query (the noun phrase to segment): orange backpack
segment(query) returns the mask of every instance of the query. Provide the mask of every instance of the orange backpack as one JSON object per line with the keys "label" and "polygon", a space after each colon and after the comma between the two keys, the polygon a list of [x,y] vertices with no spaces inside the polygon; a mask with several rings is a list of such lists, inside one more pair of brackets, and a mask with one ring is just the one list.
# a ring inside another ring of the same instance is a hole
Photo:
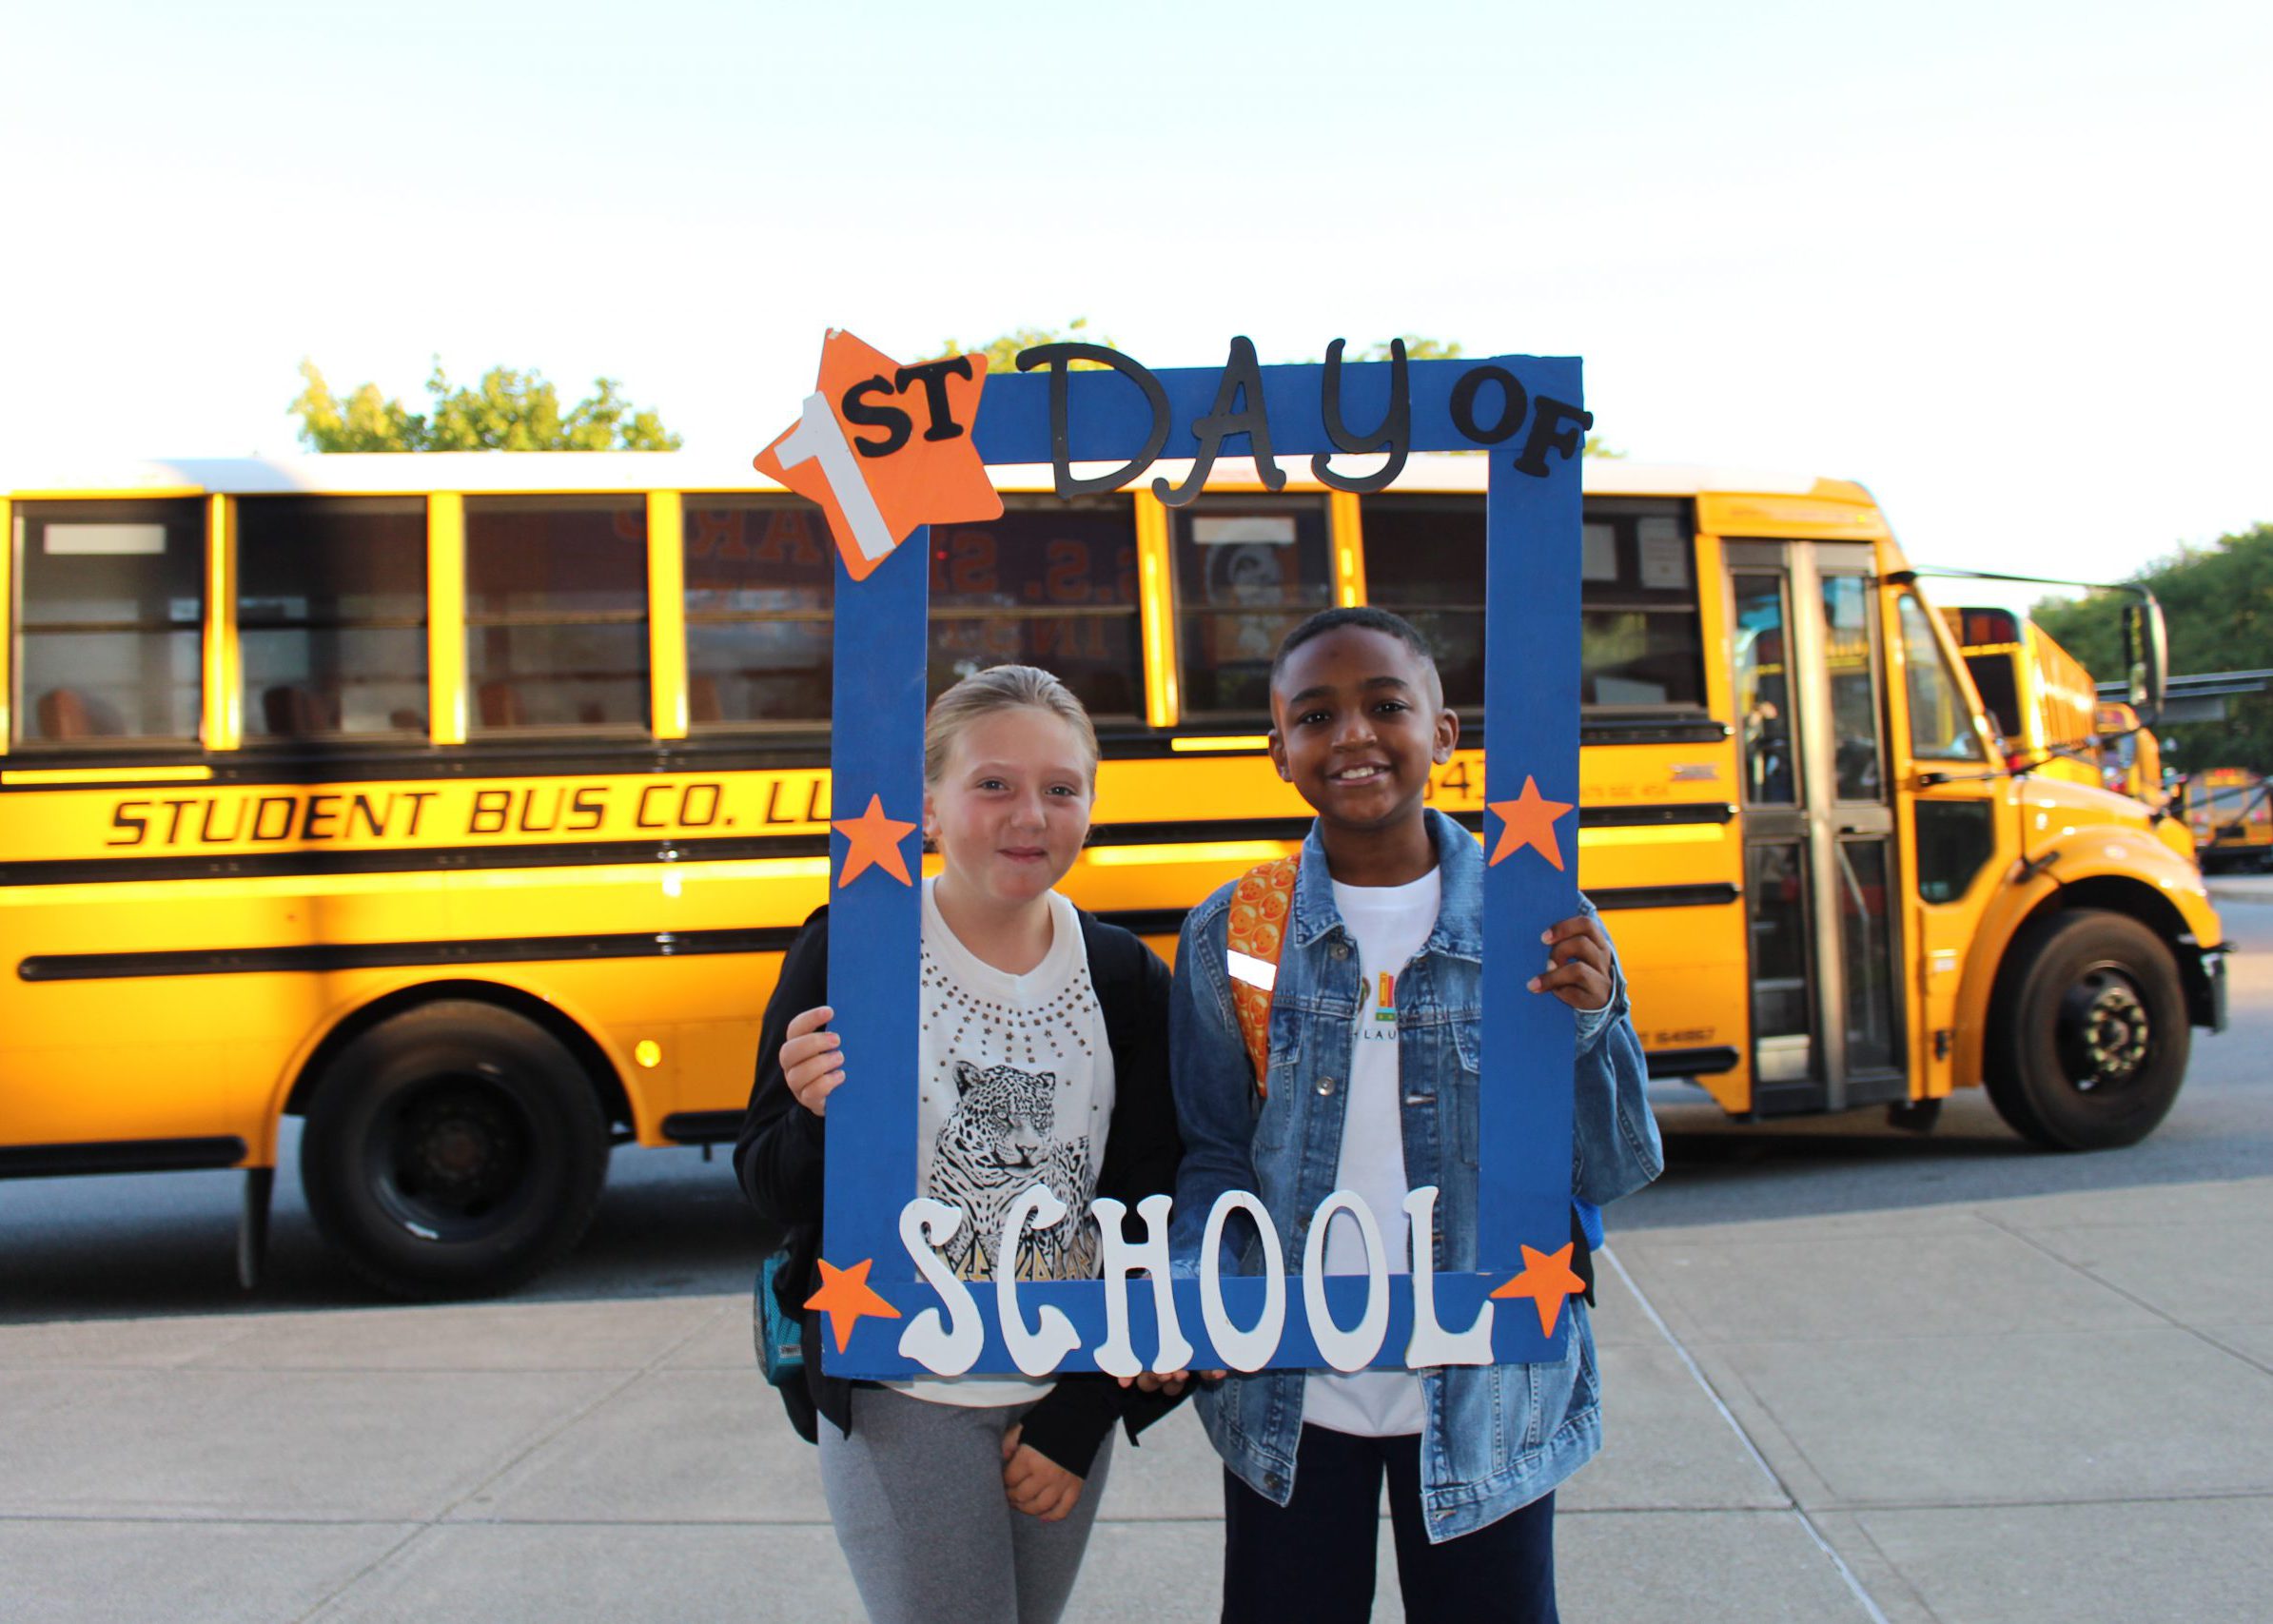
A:
{"label": "orange backpack", "polygon": [[1267,1097],[1270,1014],[1276,970],[1281,958],[1300,862],[1299,853],[1257,865],[1238,881],[1227,918],[1227,943],[1232,977],[1231,995],[1260,1097]]}

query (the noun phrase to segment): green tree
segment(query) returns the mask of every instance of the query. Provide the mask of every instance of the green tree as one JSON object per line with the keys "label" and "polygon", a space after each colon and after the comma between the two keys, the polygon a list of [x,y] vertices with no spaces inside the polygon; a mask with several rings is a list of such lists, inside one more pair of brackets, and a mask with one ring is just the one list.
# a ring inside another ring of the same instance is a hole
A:
{"label": "green tree", "polygon": [[288,408],[301,419],[299,439],[316,452],[676,450],[682,438],[666,430],[655,410],[636,408],[621,396],[617,381],[596,378],[593,393],[562,412],[556,387],[536,371],[493,366],[475,386],[452,386],[438,357],[425,385],[430,403],[427,413],[413,412],[368,382],[352,390],[343,405],[312,360],[300,362],[304,389]]}
{"label": "green tree", "polygon": [[[2185,547],[2151,565],[2137,579],[2162,601],[2168,627],[2170,670],[2176,675],[2273,666],[2273,524],[2261,523],[2203,547]],[[2224,721],[2175,724],[2156,729],[2174,746],[2175,763],[2183,772],[2229,765],[2273,770],[2273,694],[2229,697]],[[2101,592],[2077,599],[2047,599],[2035,605],[2031,616],[2099,679],[2114,679],[2122,674],[2120,616],[2128,595]]]}
{"label": "green tree", "polygon": [[[1464,355],[1463,347],[1458,341],[1443,341],[1421,335],[1401,335],[1409,361],[1418,361],[1457,359]],[[1367,362],[1385,362],[1391,359],[1390,342],[1386,341],[1367,346],[1357,359]]]}
{"label": "green tree", "polygon": [[[987,358],[990,375],[1016,375],[1016,357],[1022,350],[1043,344],[1065,342],[1095,343],[1109,348],[1119,348],[1111,338],[1088,332],[1088,318],[1080,316],[1062,328],[1020,327],[982,344],[969,345],[951,338],[942,341],[937,353],[942,356],[979,352]],[[1078,359],[1069,363],[1069,369],[1100,368],[1101,363]]]}
{"label": "green tree", "polygon": [[[1421,335],[1406,334],[1401,336],[1408,361],[1458,360],[1466,353],[1459,341],[1445,341]],[[1624,459],[1626,452],[1611,448],[1599,436],[1589,434],[1584,439],[1581,454],[1586,457],[1612,460]],[[1385,362],[1391,359],[1390,342],[1381,342],[1368,346],[1357,359],[1367,362]]]}

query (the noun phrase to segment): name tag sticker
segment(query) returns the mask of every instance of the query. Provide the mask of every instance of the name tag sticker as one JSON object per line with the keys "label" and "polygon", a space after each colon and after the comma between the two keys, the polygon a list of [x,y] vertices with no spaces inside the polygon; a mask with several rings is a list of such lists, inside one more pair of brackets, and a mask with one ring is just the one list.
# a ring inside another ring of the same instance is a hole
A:
{"label": "name tag sticker", "polygon": [[1274,989],[1277,969],[1276,965],[1235,949],[1228,949],[1227,955],[1227,971],[1234,979],[1267,992]]}

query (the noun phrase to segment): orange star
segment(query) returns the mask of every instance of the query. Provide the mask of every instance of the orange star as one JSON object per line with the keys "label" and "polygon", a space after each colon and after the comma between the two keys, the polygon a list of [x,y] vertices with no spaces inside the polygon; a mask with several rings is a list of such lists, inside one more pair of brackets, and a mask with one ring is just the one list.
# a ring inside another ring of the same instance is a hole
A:
{"label": "orange star", "polygon": [[1584,1282],[1569,1267],[1576,1242],[1567,1242],[1556,1252],[1548,1255],[1524,1244],[1520,1248],[1525,1266],[1520,1273],[1488,1294],[1494,1299],[1533,1298],[1538,1310],[1542,1335],[1551,1335],[1565,1298],[1584,1292]]}
{"label": "orange star", "polygon": [[799,420],[754,459],[754,468],[822,507],[852,580],[862,581],[920,524],[981,521],[1000,517],[1004,506],[983,465],[972,433],[989,362],[976,352],[904,366],[847,332],[832,329],[826,334],[815,391],[801,404]]}
{"label": "orange star", "polygon": [[899,843],[917,827],[914,823],[891,819],[884,814],[879,795],[872,794],[867,809],[859,818],[833,821],[833,827],[846,835],[849,845],[838,882],[838,890],[848,886],[872,865],[894,876],[903,886],[913,883]]}
{"label": "orange star", "polygon": [[1490,810],[1503,820],[1501,838],[1487,862],[1494,865],[1526,845],[1537,850],[1560,871],[1565,866],[1554,827],[1556,820],[1572,810],[1574,804],[1550,800],[1539,793],[1534,777],[1527,775],[1520,796],[1517,800],[1489,802]]}
{"label": "orange star", "polygon": [[827,1312],[838,1352],[845,1352],[857,1321],[870,1315],[898,1320],[902,1314],[866,1282],[873,1260],[866,1258],[850,1268],[840,1270],[824,1260],[816,1260],[824,1283],[805,1303],[806,1308]]}

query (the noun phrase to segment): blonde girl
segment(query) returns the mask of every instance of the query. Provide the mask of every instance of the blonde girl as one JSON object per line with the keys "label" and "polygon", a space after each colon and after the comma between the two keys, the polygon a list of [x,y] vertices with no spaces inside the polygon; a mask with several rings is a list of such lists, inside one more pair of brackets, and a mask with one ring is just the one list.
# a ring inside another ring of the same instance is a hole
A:
{"label": "blonde girl", "polygon": [[[923,830],[942,867],[923,887],[918,1076],[882,1075],[863,1063],[860,1032],[837,1033],[827,999],[827,909],[813,914],[788,951],[761,1031],[755,1084],[734,1162],[747,1197],[788,1235],[778,1299],[794,1314],[816,1287],[827,1114],[839,1089],[917,1088],[918,1190],[965,1210],[948,1262],[968,1277],[991,1276],[1004,1209],[1035,1182],[1046,1183],[1068,1209],[1062,1224],[1026,1237],[1014,1265],[1025,1279],[1077,1279],[1096,1274],[1097,1238],[1086,1207],[1097,1194],[1134,1203],[1173,1187],[1180,1150],[1166,1066],[1169,972],[1133,934],[1084,913],[1055,890],[1088,837],[1099,751],[1081,703],[1049,673],[1013,664],[971,675],[940,695],[927,718]],[[866,1383],[822,1376],[817,1315],[804,1323],[806,1388],[784,1390],[799,1432],[817,1442],[833,1522],[871,1617],[879,1624],[1048,1624],[1064,1611],[1095,1514],[1117,1422],[1133,1434],[1172,1401],[1090,1374],[1040,1381],[985,1377]]]}

